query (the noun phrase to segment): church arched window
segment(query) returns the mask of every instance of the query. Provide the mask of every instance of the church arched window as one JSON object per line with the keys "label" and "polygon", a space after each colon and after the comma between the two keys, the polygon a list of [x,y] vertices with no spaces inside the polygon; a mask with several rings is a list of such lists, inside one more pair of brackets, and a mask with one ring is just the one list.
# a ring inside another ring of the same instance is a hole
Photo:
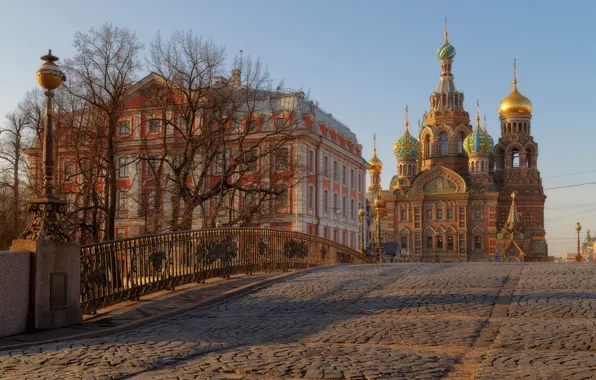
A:
{"label": "church arched window", "polygon": [[444,132],[443,132],[439,135],[440,143],[440,155],[447,155],[448,153],[448,137],[446,133]]}
{"label": "church arched window", "polygon": [[425,138],[424,145],[424,158],[430,158],[431,153],[430,150],[431,148],[430,137],[428,134]]}
{"label": "church arched window", "polygon": [[482,249],[482,239],[480,235],[476,235],[474,239],[474,245],[475,249]]}
{"label": "church arched window", "polygon": [[462,132],[459,132],[457,138],[458,136],[457,145],[457,152],[460,154],[464,153],[463,146],[464,137]]}
{"label": "church arched window", "polygon": [[512,167],[515,168],[519,168],[520,166],[520,158],[519,151],[517,148],[512,150]]}

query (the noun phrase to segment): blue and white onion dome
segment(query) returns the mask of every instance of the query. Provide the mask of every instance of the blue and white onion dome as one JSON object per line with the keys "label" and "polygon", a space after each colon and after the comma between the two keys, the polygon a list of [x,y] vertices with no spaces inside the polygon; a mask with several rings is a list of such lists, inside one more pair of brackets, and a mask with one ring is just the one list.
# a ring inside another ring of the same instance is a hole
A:
{"label": "blue and white onion dome", "polygon": [[418,157],[420,150],[420,145],[417,139],[410,134],[409,129],[408,110],[406,106],[406,117],[404,125],[405,127],[404,133],[402,135],[394,144],[393,150],[395,155],[398,159],[402,157]]}
{"label": "blue and white onion dome", "polygon": [[442,45],[438,48],[436,53],[439,60],[452,60],[456,55],[456,51],[454,47],[449,43],[448,38],[448,34],[447,30],[445,30],[444,35],[444,41]]}
{"label": "blue and white onion dome", "polygon": [[463,144],[465,150],[468,154],[473,153],[490,153],[493,148],[493,141],[491,137],[480,127],[480,118],[478,115],[476,119],[477,121],[476,126],[472,132],[472,133],[467,136],[464,141]]}

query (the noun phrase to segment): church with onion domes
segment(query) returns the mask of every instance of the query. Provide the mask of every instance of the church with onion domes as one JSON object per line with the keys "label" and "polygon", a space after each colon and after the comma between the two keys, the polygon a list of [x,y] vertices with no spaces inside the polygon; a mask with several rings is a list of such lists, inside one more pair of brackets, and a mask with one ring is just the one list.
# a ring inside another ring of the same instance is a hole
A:
{"label": "church with onion domes", "polygon": [[407,105],[403,133],[392,147],[397,160],[396,173],[386,189],[381,186],[381,173],[383,166],[376,153],[376,140],[373,156],[369,162],[370,184],[367,197],[372,206],[372,216],[380,222],[378,237],[382,243],[397,243],[397,261],[451,262],[474,261],[553,261],[548,255],[544,226],[544,205],[546,201],[538,168],[538,145],[532,137],[532,102],[519,92],[515,60],[511,93],[502,100],[498,108],[500,123],[500,136],[496,143],[488,133],[485,117],[481,124],[480,105],[476,103],[475,121],[471,123],[470,116],[464,106],[464,94],[456,89],[452,69],[456,51],[449,41],[446,27],[443,44],[436,50],[441,69],[438,87],[430,96],[430,109],[418,123],[417,137],[411,132]]}

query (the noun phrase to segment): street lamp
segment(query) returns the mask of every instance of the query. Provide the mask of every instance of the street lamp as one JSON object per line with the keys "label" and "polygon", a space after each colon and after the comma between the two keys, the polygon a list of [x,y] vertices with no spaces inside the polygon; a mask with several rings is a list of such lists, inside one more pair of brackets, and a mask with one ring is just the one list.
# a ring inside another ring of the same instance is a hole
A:
{"label": "street lamp", "polygon": [[364,208],[362,207],[361,207],[358,212],[358,216],[360,217],[361,221],[360,241],[360,249],[362,254],[365,255],[366,251],[364,245],[364,235],[365,231],[364,226],[364,217],[366,216],[366,212]]}
{"label": "street lamp", "polygon": [[583,260],[583,259],[580,253],[580,232],[582,228],[581,224],[578,222],[577,221],[575,228],[575,229],[577,232],[577,252],[576,261],[578,262],[582,262]]}
{"label": "street lamp", "polygon": [[435,231],[434,235],[435,237],[435,263],[439,263],[438,248],[438,239],[440,235],[438,231]]}
{"label": "street lamp", "polygon": [[29,224],[21,235],[21,239],[34,240],[48,240],[66,242],[72,242],[70,235],[65,231],[61,221],[66,210],[67,202],[59,199],[55,194],[54,175],[54,167],[53,126],[52,122],[53,116],[52,106],[53,90],[57,89],[66,79],[64,74],[55,63],[59,58],[52,55],[51,50],[41,58],[44,62],[35,75],[40,86],[46,90],[45,124],[43,132],[44,137],[43,146],[43,190],[40,198],[30,199],[29,211],[32,215]]}
{"label": "street lamp", "polygon": [[381,218],[383,211],[385,207],[384,201],[380,197],[378,194],[374,202],[374,207],[376,208],[377,226],[377,244],[375,247],[375,253],[377,257],[377,262],[381,262],[384,255],[384,248],[381,243]]}

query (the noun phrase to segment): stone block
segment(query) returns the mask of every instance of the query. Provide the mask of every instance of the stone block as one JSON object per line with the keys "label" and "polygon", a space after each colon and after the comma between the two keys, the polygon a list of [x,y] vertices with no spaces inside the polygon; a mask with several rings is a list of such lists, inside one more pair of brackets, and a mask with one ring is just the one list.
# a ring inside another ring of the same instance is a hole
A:
{"label": "stone block", "polygon": [[0,337],[23,333],[27,327],[27,318],[29,305],[30,253],[25,251],[9,251],[7,252],[0,252]]}
{"label": "stone block", "polygon": [[[57,328],[82,323],[82,315],[80,307],[80,246],[75,243],[67,243],[45,240],[14,240],[11,250],[31,251],[31,268],[30,291],[28,325],[28,330],[41,330]],[[59,287],[60,283],[59,277],[65,274],[65,295],[61,292],[55,292],[52,301],[51,287],[53,281]]]}

